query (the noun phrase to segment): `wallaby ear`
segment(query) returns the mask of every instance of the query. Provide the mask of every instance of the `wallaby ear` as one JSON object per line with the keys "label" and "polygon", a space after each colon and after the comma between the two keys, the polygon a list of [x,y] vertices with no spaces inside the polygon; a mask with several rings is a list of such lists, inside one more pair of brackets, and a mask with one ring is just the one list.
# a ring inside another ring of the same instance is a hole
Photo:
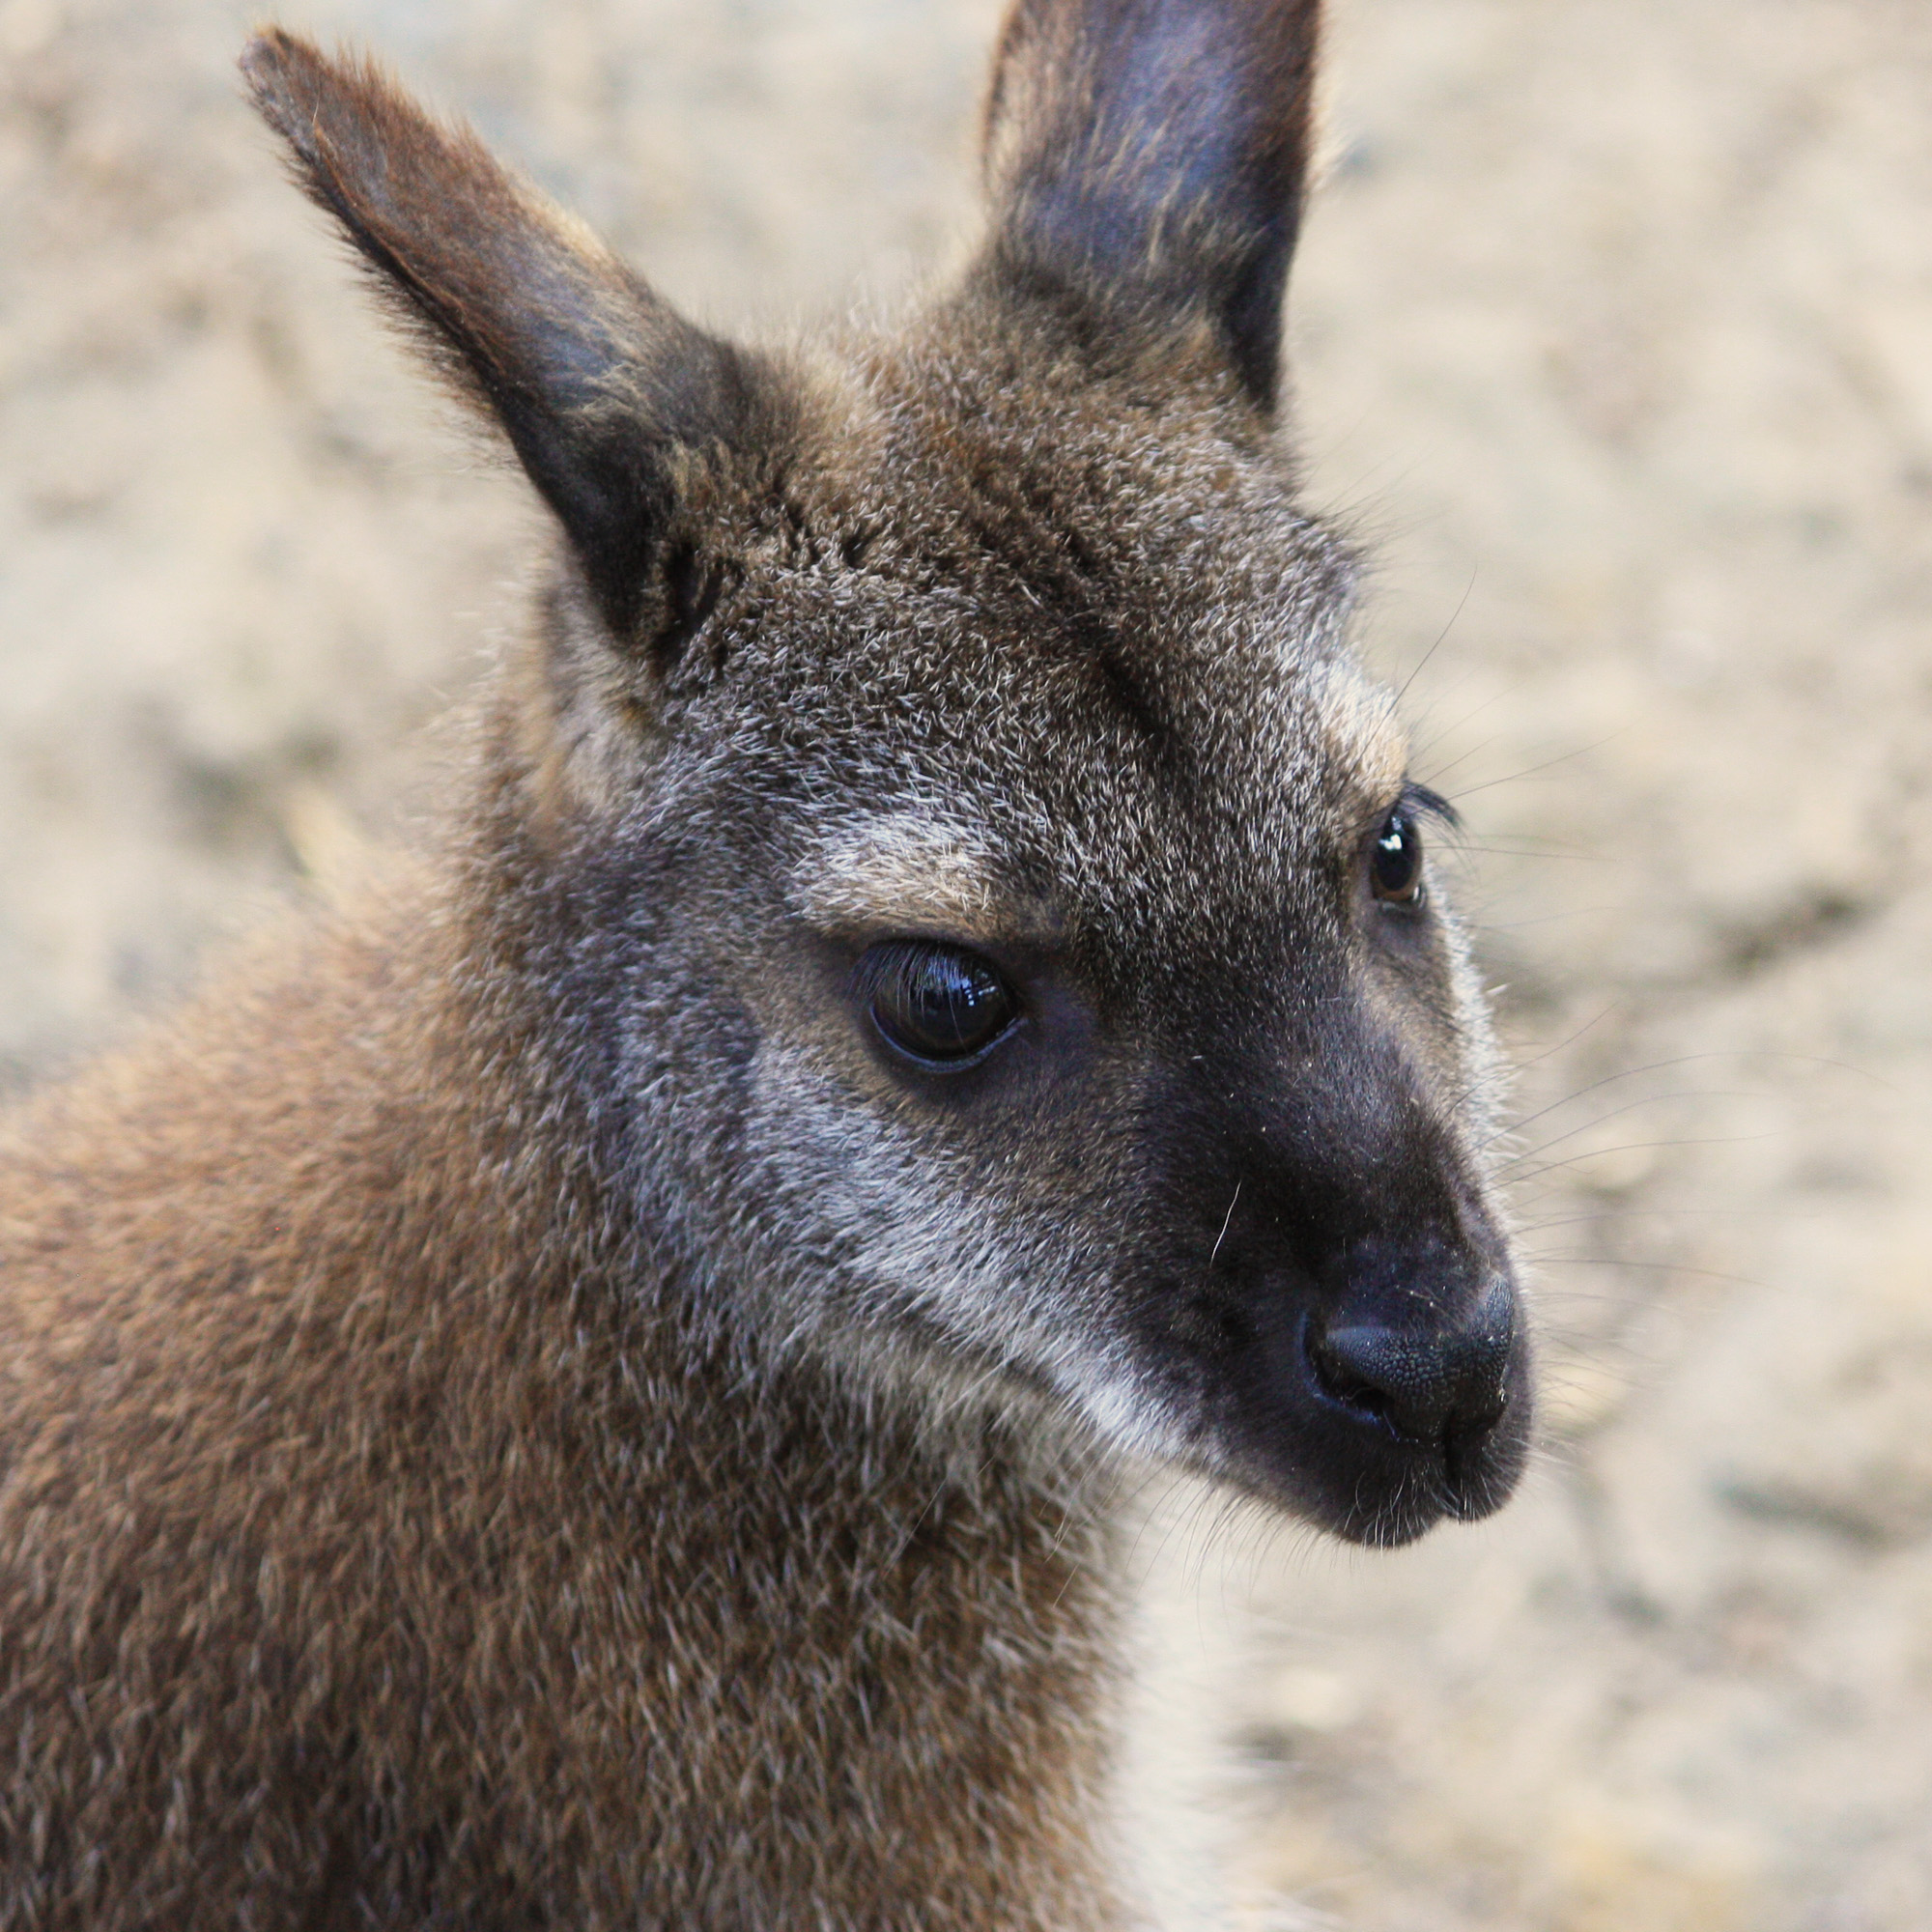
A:
{"label": "wallaby ear", "polygon": [[1233,366],[1252,399],[1265,412],[1275,401],[1285,279],[1299,225],[1308,161],[1320,0],[1016,0],[999,43],[986,114],[984,160],[994,217],[991,263],[1009,287],[1076,307],[1078,323],[1163,327],[1204,315],[1218,328]]}
{"label": "wallaby ear", "polygon": [[365,59],[325,57],[308,42],[271,29],[250,42],[241,64],[257,107],[289,148],[298,185],[334,218],[369,266],[375,285],[457,386],[499,422],[532,481],[561,522],[605,618],[620,640],[631,639],[647,601],[690,454],[742,441],[753,407],[752,372],[741,355],[679,318],[582,227],[496,162],[469,128],[437,121]]}

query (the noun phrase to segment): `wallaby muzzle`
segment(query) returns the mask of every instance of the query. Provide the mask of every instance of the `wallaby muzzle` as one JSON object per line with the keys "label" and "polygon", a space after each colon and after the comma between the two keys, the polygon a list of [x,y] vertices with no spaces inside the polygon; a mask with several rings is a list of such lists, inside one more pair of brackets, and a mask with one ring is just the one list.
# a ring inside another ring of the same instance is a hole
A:
{"label": "wallaby muzzle", "polygon": [[1168,1151],[1155,1212],[1188,1232],[1155,1269],[1148,1308],[1175,1379],[1190,1388],[1208,1468],[1353,1541],[1385,1546],[1413,1540],[1445,1516],[1473,1520],[1502,1506],[1521,1473],[1531,1419],[1530,1349],[1510,1253],[1472,1157],[1424,1096],[1421,1074],[1341,1000],[1326,1005],[1321,1051],[1291,1049],[1285,1060],[1332,1071],[1284,1081],[1233,1039],[1221,1052],[1184,1056],[1192,1077],[1164,1083],[1147,1113],[1151,1164]]}

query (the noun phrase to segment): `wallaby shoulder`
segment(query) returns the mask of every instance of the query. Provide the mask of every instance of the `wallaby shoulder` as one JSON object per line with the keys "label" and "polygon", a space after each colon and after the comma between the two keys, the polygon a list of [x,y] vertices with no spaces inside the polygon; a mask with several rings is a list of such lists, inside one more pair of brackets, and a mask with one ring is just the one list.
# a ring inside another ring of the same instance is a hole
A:
{"label": "wallaby shoulder", "polygon": [[[587,1160],[582,1103],[496,976],[480,994],[458,908],[396,888],[362,917],[296,923],[142,1044],[15,1118],[0,1181],[0,1287],[9,1340],[0,1516],[0,1751],[18,1769],[0,1826],[11,1894],[47,1925],[211,1924],[332,1905],[341,1922],[620,1923],[767,1923],[808,1894],[850,1926],[900,1924],[889,1900],[956,1896],[961,1925],[1103,1924],[1109,1900],[1088,1848],[1109,1683],[1096,1526],[1079,1479],[983,1423],[973,1454],[821,1376],[756,1359],[659,1279]],[[956,1787],[957,1810],[934,1818],[923,1795]]]}

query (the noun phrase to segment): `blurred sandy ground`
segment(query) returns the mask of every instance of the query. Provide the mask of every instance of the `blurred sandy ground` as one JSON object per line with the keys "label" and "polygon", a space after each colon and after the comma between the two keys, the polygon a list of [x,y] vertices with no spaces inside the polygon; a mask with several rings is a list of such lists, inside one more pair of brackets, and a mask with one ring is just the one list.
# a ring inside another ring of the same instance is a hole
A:
{"label": "blurred sandy ground", "polygon": [[[1471,828],[1462,868],[1522,1070],[1516,1158],[1551,1361],[1549,1451],[1526,1496],[1498,1521],[1393,1557],[1344,1556],[1181,1494],[1145,1535],[1157,1671],[1145,1757],[1165,1772],[1194,1733],[1231,1746],[1207,1793],[1251,1906],[1375,1932],[1915,1932],[1932,1925],[1932,894],[1925,883],[1932,645],[1932,10],[1921,0],[1335,0],[1327,182],[1297,266],[1293,334],[1313,496],[1377,543],[1383,560],[1364,644],[1407,692],[1423,777],[1460,799]],[[229,64],[252,9],[221,0],[0,0],[0,1055],[13,1081],[52,1068],[180,982],[197,947],[421,810],[422,724],[460,694],[513,601],[527,511],[400,363],[237,101]],[[706,317],[760,327],[900,286],[967,231],[971,121],[994,0],[314,0],[284,18],[374,40]]]}

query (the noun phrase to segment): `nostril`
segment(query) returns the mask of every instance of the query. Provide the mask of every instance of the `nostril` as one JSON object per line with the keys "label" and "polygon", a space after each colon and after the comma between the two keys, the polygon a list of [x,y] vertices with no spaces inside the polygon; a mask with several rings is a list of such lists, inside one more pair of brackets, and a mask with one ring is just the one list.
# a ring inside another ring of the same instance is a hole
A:
{"label": "nostril", "polygon": [[1350,1408],[1383,1422],[1401,1435],[1419,1442],[1437,1442],[1444,1435],[1453,1392],[1441,1348],[1435,1337],[1364,1322],[1331,1328],[1311,1343],[1310,1352],[1324,1391]]}
{"label": "nostril", "polygon": [[1344,1406],[1361,1411],[1375,1420],[1388,1420],[1386,1393],[1354,1366],[1346,1348],[1339,1350],[1334,1347],[1334,1337],[1310,1329],[1304,1348],[1315,1379],[1324,1394]]}
{"label": "nostril", "polygon": [[1373,1419],[1411,1441],[1472,1446],[1494,1428],[1508,1406],[1507,1378],[1514,1328],[1506,1296],[1498,1309],[1488,1296],[1470,1327],[1450,1330],[1406,1329],[1368,1321],[1308,1330],[1305,1347],[1313,1378],[1323,1395],[1366,1419]]}

